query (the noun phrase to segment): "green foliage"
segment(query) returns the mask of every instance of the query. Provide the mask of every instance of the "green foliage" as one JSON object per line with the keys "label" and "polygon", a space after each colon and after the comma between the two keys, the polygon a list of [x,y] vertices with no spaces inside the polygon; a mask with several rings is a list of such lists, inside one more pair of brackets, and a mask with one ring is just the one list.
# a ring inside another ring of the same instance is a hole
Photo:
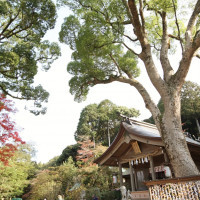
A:
{"label": "green foliage", "polygon": [[186,81],[184,85],[183,86],[181,94],[182,114],[185,116],[190,116],[192,118],[196,118],[200,117],[200,87],[199,85],[195,83],[190,81]]}
{"label": "green foliage", "polygon": [[[78,186],[77,188],[68,190],[66,191],[66,195],[65,200],[73,200],[78,199],[76,200],[80,199],[81,195],[84,193],[85,189],[83,186]],[[75,184],[74,186],[76,186]]]}
{"label": "green foliage", "polygon": [[42,199],[46,198],[51,200],[55,199],[60,192],[61,190],[61,182],[59,181],[59,177],[58,173],[54,170],[44,170],[39,173],[38,173],[36,178],[32,180],[31,189],[29,195],[27,195],[28,197],[28,199],[33,200]]}
{"label": "green foliage", "polygon": [[93,166],[87,166],[80,169],[80,173],[82,177],[81,183],[87,188],[95,188],[95,187],[100,189],[101,190],[110,190],[108,189],[112,188],[112,170],[107,167],[99,167],[95,165],[91,165]]}
{"label": "green foliage", "polygon": [[182,122],[184,123],[183,125],[183,129],[193,135],[197,136],[198,131],[199,132],[196,125],[196,121],[194,120],[199,120],[200,118],[200,87],[199,85],[195,83],[187,80],[183,86],[181,94],[181,106],[182,106],[181,110]]}
{"label": "green foliage", "polygon": [[[116,169],[107,167],[104,166],[100,167],[93,163],[94,155],[100,155],[106,149],[99,145],[94,149],[93,146],[90,150],[93,154],[93,159],[88,160],[86,164],[80,165],[76,164],[70,156],[67,161],[62,163],[60,166],[54,167],[50,167],[46,169],[41,170],[33,180],[32,178],[30,190],[26,195],[22,196],[28,200],[35,200],[47,198],[49,200],[55,200],[58,195],[64,195],[66,200],[70,200],[79,199],[80,195],[85,191],[90,197],[85,199],[90,199],[94,193],[93,194],[94,190],[89,190],[92,188],[98,188],[99,192],[111,190],[112,186],[112,175],[114,171],[116,174]],[[86,149],[81,148],[85,151]]]}
{"label": "green foliage", "polygon": [[77,151],[78,151],[80,146],[79,144],[75,144],[73,145],[67,146],[63,151],[61,155],[56,159],[56,165],[58,165],[58,166],[62,164],[67,161],[69,157],[72,157],[73,161],[76,162]]}
{"label": "green foliage", "polygon": [[130,109],[126,107],[122,106],[118,106],[114,104],[110,101],[109,100],[105,100],[101,102],[100,101],[99,105],[95,104],[91,104],[85,107],[82,111],[80,115],[79,121],[76,132],[75,133],[75,138],[78,142],[80,136],[85,135],[85,136],[89,136],[91,140],[95,139],[95,142],[100,143],[101,141],[102,145],[108,145],[108,130],[111,138],[111,142],[113,140],[118,130],[121,121],[120,114],[125,115],[129,117],[136,117],[139,115],[139,111],[138,111],[133,108]]}
{"label": "green foliage", "polygon": [[82,178],[78,176],[80,176],[78,173],[78,169],[75,165],[74,161],[73,161],[72,157],[69,157],[67,162],[63,163],[64,164],[60,166],[58,170],[60,178],[61,178],[62,186],[62,194],[65,194],[67,188],[68,189],[69,189],[73,187],[75,183],[79,182],[79,179]]}
{"label": "green foliage", "polygon": [[56,9],[54,3],[50,0],[44,0],[40,1],[36,0],[8,0],[6,1],[1,1],[0,6],[0,19],[1,23],[0,32],[0,91],[15,98],[21,99],[34,100],[34,105],[32,111],[34,114],[45,113],[45,108],[43,107],[43,103],[47,102],[49,94],[43,89],[41,85],[37,86],[34,85],[34,76],[37,74],[39,65],[44,70],[48,70],[53,61],[60,55],[60,49],[56,43],[51,43],[48,41],[42,41],[42,39],[47,30],[54,28],[56,17]]}
{"label": "green foliage", "polygon": [[[183,125],[183,130],[190,133],[191,134],[196,136],[197,138],[197,133],[199,132],[197,128],[196,121],[194,120],[199,120],[200,116],[200,87],[199,85],[195,83],[190,81],[186,81],[183,86],[181,92],[181,117]],[[162,100],[160,99],[157,105],[161,112],[162,113],[164,113],[164,106]],[[148,119],[145,119],[144,121],[155,124],[155,123],[152,116]]]}
{"label": "green foliage", "polygon": [[124,21],[128,20],[127,14],[125,10],[124,5],[120,2],[115,0],[111,1],[101,0],[95,2],[88,0],[83,2],[81,1],[72,1],[60,1],[62,4],[66,4],[73,10],[74,14],[66,18],[62,26],[60,33],[60,41],[70,45],[74,52],[72,56],[72,62],[68,63],[67,71],[74,76],[69,82],[70,88],[70,92],[75,95],[76,101],[81,101],[85,99],[90,88],[99,82],[107,80],[111,77],[120,76],[124,74],[136,77],[141,73],[137,67],[137,59],[130,51],[124,52],[123,43],[123,39],[122,38],[125,31],[123,23]]}
{"label": "green foliage", "polygon": [[87,189],[86,192],[86,199],[89,200],[93,200],[94,195],[95,196],[99,198],[97,199],[106,200],[121,200],[121,194],[120,190],[110,190],[100,191],[100,189],[98,188],[89,188],[91,189]]}
{"label": "green foliage", "polygon": [[43,199],[45,198],[50,200],[54,200],[56,199],[58,195],[64,195],[66,191],[67,188],[71,188],[76,183],[77,177],[77,170],[78,170],[75,166],[73,161],[71,157],[70,157],[67,162],[63,163],[64,164],[58,167],[51,167],[48,169],[41,170],[37,175],[37,177],[32,180],[31,187],[29,194],[25,195],[29,197],[26,199],[33,200]]}
{"label": "green foliage", "polygon": [[101,192],[101,200],[111,200],[109,199],[121,200],[122,199],[120,190],[113,190],[111,191],[105,191]]}
{"label": "green foliage", "polygon": [[[158,12],[158,11],[161,12],[163,11],[168,12],[172,12],[172,14],[174,10],[172,1],[170,0],[164,0],[166,1],[158,0],[149,0],[147,1],[146,2],[147,6],[148,4],[149,9],[151,9]],[[175,0],[174,3],[177,4],[177,0]]]}
{"label": "green foliage", "polygon": [[9,166],[4,166],[4,165],[0,163],[0,198],[7,198],[16,196],[20,197],[23,193],[25,188],[28,186],[30,178],[32,178],[35,174],[36,169],[35,167],[35,163],[31,161],[32,148],[28,145],[21,145],[18,150],[17,152],[16,150],[14,157],[11,158],[9,162]]}
{"label": "green foliage", "polygon": [[86,192],[86,199],[90,200],[94,200],[93,199],[94,194],[96,197],[100,198],[101,194],[100,189],[95,187],[91,187],[93,188],[88,188]]}
{"label": "green foliage", "polygon": [[48,161],[48,162],[44,164],[40,163],[40,169],[46,169],[50,167],[55,167],[58,165],[56,163],[59,156],[56,156],[54,157]]}
{"label": "green foliage", "polygon": [[[90,0],[59,0],[58,3],[61,6],[67,5],[73,12],[73,14],[64,19],[59,36],[61,42],[68,44],[73,51],[72,60],[68,65],[67,70],[73,76],[69,82],[70,87],[70,91],[74,96],[76,101],[81,101],[85,100],[90,87],[92,87],[97,84],[108,83],[115,81],[119,81],[121,77],[137,78],[141,72],[137,66],[137,56],[139,42],[135,37],[134,31],[132,32],[131,22],[124,1],[116,0],[109,1],[105,0],[92,1]],[[168,25],[169,43],[169,52],[173,54],[177,47],[177,40],[184,41],[186,26],[185,18],[188,14],[194,3],[190,1],[188,2],[188,6],[186,6],[181,2],[168,0],[164,1],[160,0],[149,0],[143,2],[144,25],[142,24],[146,34],[149,43],[153,50],[152,51],[155,55],[159,56],[162,42],[163,28],[162,17],[164,13],[166,16]],[[193,34],[194,36],[198,30],[199,23],[198,22]],[[136,5],[139,7],[139,1],[136,1]]]}

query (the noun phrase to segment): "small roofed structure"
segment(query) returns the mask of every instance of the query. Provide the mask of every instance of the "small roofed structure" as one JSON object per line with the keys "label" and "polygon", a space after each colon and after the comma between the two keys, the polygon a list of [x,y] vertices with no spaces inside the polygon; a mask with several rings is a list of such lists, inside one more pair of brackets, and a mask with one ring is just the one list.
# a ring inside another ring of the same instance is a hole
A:
{"label": "small roofed structure", "polygon": [[[124,120],[121,124],[120,129],[116,137],[108,149],[98,158],[94,162],[100,165],[113,166],[118,166],[119,170],[120,186],[125,184],[130,186],[128,189],[132,191],[132,196],[137,199],[149,199],[148,190],[144,182],[151,180],[171,178],[173,177],[173,170],[170,165],[168,157],[165,150],[164,145],[161,138],[156,126],[151,124],[134,120],[128,118],[124,118]],[[187,144],[193,159],[198,168],[200,169],[200,142],[192,139],[193,138],[186,137]],[[122,172],[122,168],[128,170],[124,173]]]}

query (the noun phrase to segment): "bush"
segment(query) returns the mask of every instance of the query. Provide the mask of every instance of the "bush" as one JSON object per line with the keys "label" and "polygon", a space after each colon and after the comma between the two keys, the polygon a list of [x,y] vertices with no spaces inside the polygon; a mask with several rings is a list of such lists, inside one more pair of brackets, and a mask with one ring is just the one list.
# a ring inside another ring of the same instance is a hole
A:
{"label": "bush", "polygon": [[121,200],[121,194],[120,190],[115,190],[111,191],[103,191],[101,194],[101,200],[112,200],[110,199],[115,200]]}
{"label": "bush", "polygon": [[86,199],[88,200],[92,200],[94,195],[96,195],[96,198],[97,196],[99,200],[121,200],[121,194],[120,190],[104,191],[102,191],[100,192],[99,188],[90,188],[92,189],[88,189],[86,192]]}
{"label": "bush", "polygon": [[101,198],[101,193],[99,188],[91,188],[87,190],[86,193],[86,199],[88,200],[92,200],[94,195],[96,195],[96,198],[97,196],[100,200]]}
{"label": "bush", "polygon": [[68,190],[66,191],[66,195],[65,200],[79,200],[81,196],[82,192],[86,189],[84,187],[80,186],[80,187],[73,190],[72,191]]}

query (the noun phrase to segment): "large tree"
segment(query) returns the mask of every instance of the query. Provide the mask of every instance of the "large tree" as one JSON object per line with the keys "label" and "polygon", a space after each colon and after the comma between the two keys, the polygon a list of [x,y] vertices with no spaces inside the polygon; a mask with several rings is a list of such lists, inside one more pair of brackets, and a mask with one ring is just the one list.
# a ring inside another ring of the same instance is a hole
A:
{"label": "large tree", "polygon": [[41,66],[43,70],[48,70],[51,64],[60,54],[60,50],[57,44],[42,40],[43,37],[48,30],[54,28],[56,20],[56,9],[54,3],[50,0],[8,0],[4,1],[0,1],[0,22],[1,20],[0,29],[0,92],[15,98],[22,99],[33,100],[34,104],[33,113],[35,110],[35,114],[44,113],[45,109],[42,107],[42,103],[47,101],[49,94],[43,89],[41,85],[34,85],[34,77],[38,71],[38,67]]}
{"label": "large tree", "polygon": [[104,100],[97,104],[91,104],[85,107],[82,111],[80,115],[79,121],[76,132],[75,133],[75,138],[77,141],[81,140],[81,136],[89,136],[91,140],[92,140],[98,143],[101,143],[108,146],[112,142],[116,135],[120,125],[121,119],[120,114],[125,115],[128,117],[138,117],[139,115],[139,111],[133,108],[128,108],[124,106],[118,106],[113,103],[109,100]]}
{"label": "large tree", "polygon": [[[189,152],[185,138],[182,132],[180,108],[181,108],[180,99],[181,89],[187,75],[191,62],[194,57],[199,57],[198,52],[200,45],[199,18],[200,8],[200,0],[183,2],[174,0],[168,0],[164,1],[160,0],[99,0],[95,1],[87,0],[59,0],[70,7],[74,14],[66,18],[62,26],[60,34],[60,41],[69,45],[73,51],[72,60],[68,65],[68,72],[73,75],[69,83],[71,93],[75,95],[75,99],[79,101],[84,100],[90,87],[99,84],[106,84],[116,81],[128,84],[136,88],[142,97],[146,107],[151,112],[161,136],[176,177],[200,174],[193,161]],[[164,105],[164,113],[162,115],[159,109],[152,99],[146,88],[136,79],[139,75],[138,64],[138,60],[145,65],[147,74],[153,85],[160,95]],[[180,59],[178,63],[172,61]],[[174,53],[178,50],[178,54]]]}

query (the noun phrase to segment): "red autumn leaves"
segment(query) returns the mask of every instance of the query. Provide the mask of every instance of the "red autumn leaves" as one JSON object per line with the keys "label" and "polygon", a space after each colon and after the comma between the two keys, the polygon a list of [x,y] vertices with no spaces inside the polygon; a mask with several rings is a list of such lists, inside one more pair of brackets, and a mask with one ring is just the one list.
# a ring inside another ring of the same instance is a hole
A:
{"label": "red autumn leaves", "polygon": [[16,151],[18,145],[24,143],[21,138],[20,138],[18,133],[17,130],[15,122],[11,120],[10,115],[11,113],[15,113],[16,111],[11,100],[6,99],[6,98],[4,95],[0,94],[0,162],[3,162],[4,165],[8,164],[8,162],[9,158],[13,156],[15,151]]}

